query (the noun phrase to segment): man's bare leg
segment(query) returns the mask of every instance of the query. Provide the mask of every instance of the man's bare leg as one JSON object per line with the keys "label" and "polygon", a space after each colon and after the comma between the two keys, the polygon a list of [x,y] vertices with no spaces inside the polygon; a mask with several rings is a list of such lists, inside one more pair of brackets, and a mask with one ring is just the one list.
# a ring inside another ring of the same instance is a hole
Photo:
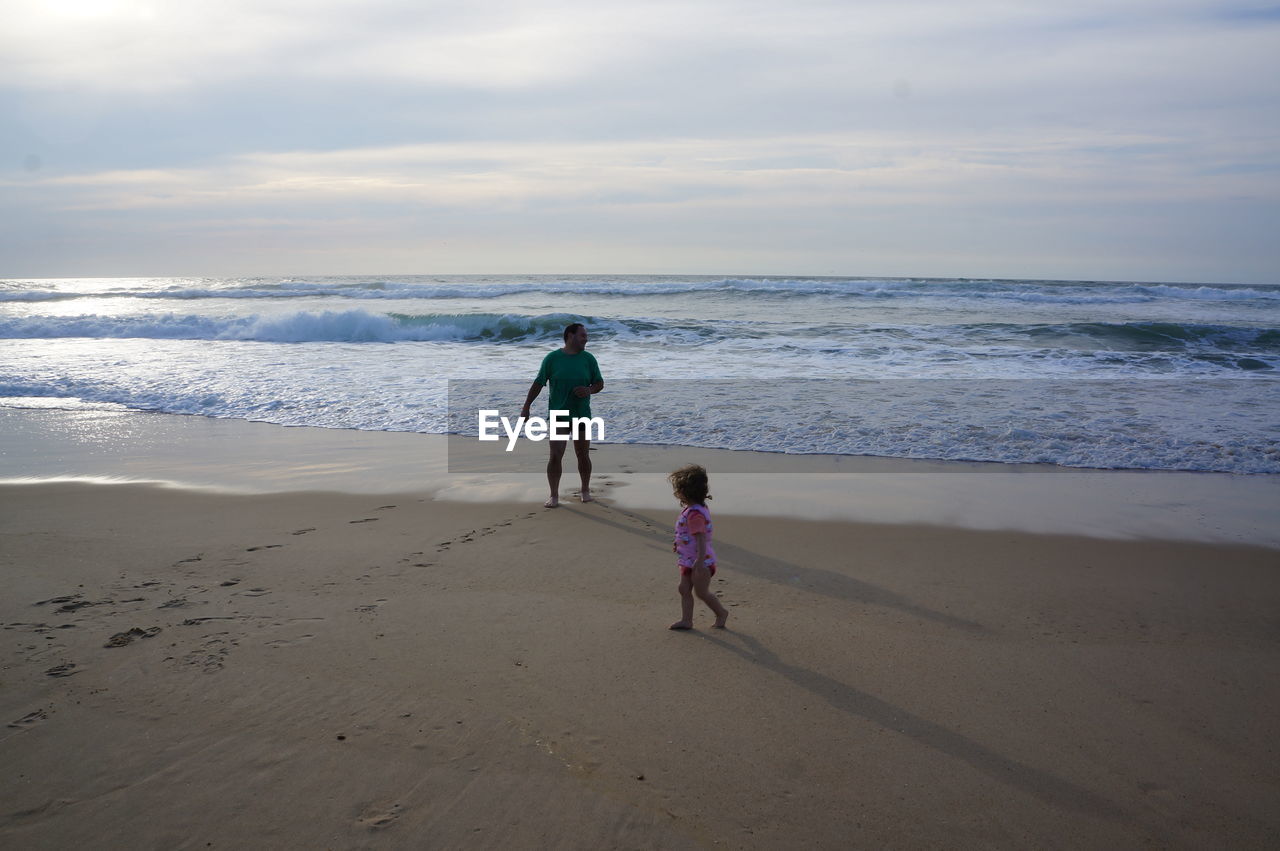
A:
{"label": "man's bare leg", "polygon": [[581,483],[581,502],[586,503],[593,501],[590,489],[590,481],[592,466],[589,454],[590,446],[590,440],[586,438],[574,439],[575,452]]}
{"label": "man's bare leg", "polygon": [[550,490],[550,496],[543,507],[554,508],[559,506],[558,490],[562,472],[562,459],[567,447],[567,441],[559,441],[549,440],[549,450],[550,454],[547,466],[547,477]]}

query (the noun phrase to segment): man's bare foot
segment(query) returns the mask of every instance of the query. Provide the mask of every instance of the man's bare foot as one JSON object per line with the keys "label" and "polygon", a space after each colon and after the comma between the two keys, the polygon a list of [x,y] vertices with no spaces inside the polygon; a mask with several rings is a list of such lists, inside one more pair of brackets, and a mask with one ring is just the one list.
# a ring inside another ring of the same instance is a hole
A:
{"label": "man's bare foot", "polygon": [[669,629],[674,630],[688,630],[692,629],[692,624],[686,621],[678,621],[670,626]]}
{"label": "man's bare foot", "polygon": [[553,496],[544,501],[544,507],[549,508],[554,508],[559,507],[559,501],[557,496]]}
{"label": "man's bare foot", "polygon": [[585,488],[581,490],[581,503],[588,503],[593,501],[593,497],[589,488]]}
{"label": "man's bare foot", "polygon": [[727,620],[730,614],[726,611],[724,615],[718,617],[713,625],[713,628],[720,629],[725,629]]}

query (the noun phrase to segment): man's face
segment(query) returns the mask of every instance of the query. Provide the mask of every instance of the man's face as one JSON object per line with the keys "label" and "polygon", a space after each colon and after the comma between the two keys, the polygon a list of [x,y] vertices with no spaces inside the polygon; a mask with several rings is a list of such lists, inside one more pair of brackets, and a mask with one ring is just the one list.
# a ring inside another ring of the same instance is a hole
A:
{"label": "man's face", "polygon": [[570,339],[577,348],[585,348],[588,340],[588,333],[585,327],[581,327],[570,335]]}

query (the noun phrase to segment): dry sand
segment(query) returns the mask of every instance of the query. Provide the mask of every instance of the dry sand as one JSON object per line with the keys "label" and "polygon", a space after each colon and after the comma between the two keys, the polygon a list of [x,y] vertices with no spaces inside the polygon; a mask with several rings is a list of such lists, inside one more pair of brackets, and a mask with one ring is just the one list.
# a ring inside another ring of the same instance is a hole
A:
{"label": "dry sand", "polygon": [[221,494],[131,485],[46,484],[0,487],[3,653],[0,657],[0,846],[8,848],[290,848],[1275,847],[1280,841],[1280,562],[1274,549],[716,515],[717,590],[732,612],[729,631],[714,631],[701,607],[691,634],[665,629],[679,613],[668,528],[675,514],[599,503],[545,510],[533,504],[437,502],[428,495]]}

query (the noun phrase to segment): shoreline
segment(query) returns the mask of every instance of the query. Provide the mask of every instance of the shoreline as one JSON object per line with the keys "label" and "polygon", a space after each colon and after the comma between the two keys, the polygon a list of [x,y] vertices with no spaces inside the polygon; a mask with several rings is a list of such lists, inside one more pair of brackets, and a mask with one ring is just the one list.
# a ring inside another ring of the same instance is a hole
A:
{"label": "shoreline", "polygon": [[[624,509],[664,509],[673,505],[664,472],[694,460],[711,470],[714,511],[743,515],[1078,535],[1114,539],[1155,539],[1244,544],[1280,548],[1280,476],[1140,470],[1088,470],[1055,466],[763,453],[681,447],[604,444],[593,453],[596,495]],[[428,495],[438,501],[523,503],[539,507],[546,496],[541,444],[526,444],[511,457],[480,449],[472,438],[285,426],[237,420],[129,411],[37,411],[0,408],[0,425],[9,440],[0,451],[0,488],[69,479],[107,484],[150,483],[164,487],[251,494],[319,492]],[[561,498],[576,489],[576,467],[567,458]],[[511,472],[513,459],[531,472]]]}

